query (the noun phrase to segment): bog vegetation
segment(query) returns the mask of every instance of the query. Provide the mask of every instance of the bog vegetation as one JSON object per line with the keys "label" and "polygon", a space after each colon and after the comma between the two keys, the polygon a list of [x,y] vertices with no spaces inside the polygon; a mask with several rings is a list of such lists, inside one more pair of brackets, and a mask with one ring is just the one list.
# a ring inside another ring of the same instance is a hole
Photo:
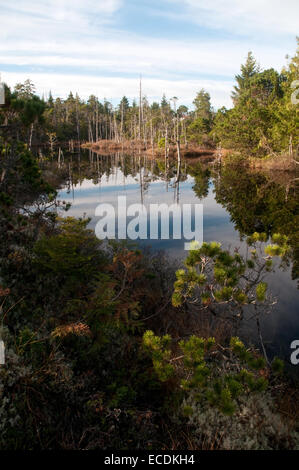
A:
{"label": "bog vegetation", "polygon": [[[178,140],[212,146],[221,145],[255,156],[291,152],[292,158],[298,145],[297,110],[290,102],[291,82],[298,78],[298,54],[281,73],[271,70],[261,71],[250,53],[237,79],[233,109],[212,111],[209,95],[202,89],[195,99],[195,112],[183,106],[172,109],[165,96],[160,104],[149,105],[145,98],[131,106],[125,96],[116,109],[92,96],[86,103],[71,94],[65,101],[49,97],[46,102],[35,95],[33,85],[28,81],[12,91],[7,87],[5,104],[0,110],[1,139],[0,144],[0,337],[5,344],[6,362],[0,366],[0,449],[292,449],[299,446],[296,402],[283,400],[294,393],[283,377],[284,363],[278,358],[269,358],[262,342],[260,351],[244,344],[237,335],[245,311],[251,310],[259,330],[260,317],[273,301],[264,276],[279,263],[288,263],[294,252],[296,239],[286,222],[283,233],[275,231],[271,220],[263,220],[263,228],[255,231],[251,213],[246,213],[242,220],[243,233],[249,233],[247,255],[224,249],[214,241],[190,252],[183,266],[175,272],[171,263],[160,254],[145,254],[132,244],[101,243],[88,227],[88,220],[61,216],[69,207],[57,198],[57,187],[64,177],[63,169],[54,174],[40,170],[42,143],[53,153],[63,143],[75,140],[124,139],[145,140],[159,145]],[[195,190],[202,196],[206,189],[207,174],[198,168],[194,170]],[[225,204],[232,204],[228,187],[223,183],[218,192]],[[285,221],[289,221],[295,212],[291,196],[286,209]],[[227,171],[226,178],[234,178],[233,168]],[[272,200],[266,201],[270,208],[276,207]]]}

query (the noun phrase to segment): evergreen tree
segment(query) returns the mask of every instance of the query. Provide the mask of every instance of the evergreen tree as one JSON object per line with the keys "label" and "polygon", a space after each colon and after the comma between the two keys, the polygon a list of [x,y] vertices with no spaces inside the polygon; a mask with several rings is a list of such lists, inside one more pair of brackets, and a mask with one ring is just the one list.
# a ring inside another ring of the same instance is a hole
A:
{"label": "evergreen tree", "polygon": [[195,107],[195,114],[196,118],[200,118],[204,119],[209,122],[211,121],[212,113],[211,105],[210,100],[210,96],[208,92],[207,92],[203,89],[201,89],[197,94],[196,98],[194,99],[193,103]]}
{"label": "evergreen tree", "polygon": [[249,51],[247,57],[245,64],[241,65],[241,74],[237,75],[235,78],[237,85],[234,86],[234,90],[231,95],[234,103],[236,104],[244,91],[248,89],[250,80],[255,74],[259,72],[259,67],[256,62],[251,51]]}
{"label": "evergreen tree", "polygon": [[168,108],[169,107],[169,103],[166,98],[166,96],[167,95],[163,94],[161,102],[161,108],[164,109]]}

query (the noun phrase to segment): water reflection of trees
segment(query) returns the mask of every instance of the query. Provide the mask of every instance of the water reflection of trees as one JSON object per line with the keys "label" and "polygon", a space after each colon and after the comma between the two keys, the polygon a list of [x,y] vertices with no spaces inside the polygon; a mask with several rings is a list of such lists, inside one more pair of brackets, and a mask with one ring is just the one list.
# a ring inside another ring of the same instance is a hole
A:
{"label": "water reflection of trees", "polygon": [[197,163],[196,164],[192,166],[188,166],[188,172],[194,179],[194,184],[192,187],[193,190],[199,199],[201,199],[207,197],[209,190],[210,179],[211,173],[210,169],[208,167],[204,167],[201,163]]}
{"label": "water reflection of trees", "polygon": [[187,165],[185,160],[178,166],[176,160],[169,160],[166,165],[164,159],[156,160],[145,154],[132,155],[119,152],[109,155],[101,155],[90,150],[75,154],[66,154],[62,165],[67,176],[67,185],[69,193],[74,186],[80,184],[86,179],[90,180],[95,184],[99,184],[102,180],[116,174],[117,169],[121,170],[124,179],[129,176],[133,177],[140,186],[140,194],[141,202],[151,183],[158,180],[165,182],[165,190],[174,189],[174,200],[179,203],[180,189],[180,184],[187,179],[188,174],[194,178],[193,190],[199,199],[207,197],[211,180],[214,182],[215,199],[229,212],[235,228],[241,235],[249,235],[255,232],[264,232],[269,236],[275,232],[279,232],[288,236],[292,247],[292,274],[294,279],[299,277],[298,220],[298,206],[294,176],[285,174],[276,178],[272,175],[250,171],[244,168],[224,167],[220,170],[199,162]]}
{"label": "water reflection of trees", "polygon": [[275,181],[272,175],[253,172],[245,169],[226,167],[221,170],[221,178],[214,178],[215,197],[216,201],[226,208],[230,214],[232,222],[241,235],[249,235],[255,232],[264,232],[269,236],[274,233],[280,233],[288,236],[292,250],[292,262],[293,260],[292,272],[293,280],[299,277],[299,255],[298,244],[299,234],[298,223],[299,219],[298,214],[298,203],[296,195],[296,189],[294,177],[290,175],[285,181],[281,180]]}
{"label": "water reflection of trees", "polygon": [[120,152],[107,155],[102,155],[92,151],[84,151],[79,154],[66,154],[63,163],[59,162],[59,165],[63,166],[68,175],[66,183],[69,193],[75,185],[80,185],[86,179],[92,181],[95,185],[99,184],[104,179],[108,180],[111,176],[115,175],[118,169],[121,171],[124,179],[129,176],[135,179],[140,185],[140,192],[141,202],[143,201],[143,197],[149,187],[151,182],[158,181],[165,181],[166,192],[170,186],[174,189],[175,199],[179,200],[179,184],[187,179],[187,168],[185,162],[178,167],[175,161],[169,162],[166,167],[164,161],[160,160],[156,160],[143,153],[131,155]]}
{"label": "water reflection of trees", "polygon": [[217,169],[198,162],[188,166],[187,171],[194,179],[193,190],[199,199],[207,197],[211,180],[213,180],[216,203],[220,203],[230,214],[234,226],[241,236],[250,235],[255,232],[265,232],[269,237],[274,233],[280,233],[288,236],[292,250],[291,260],[292,264],[292,277],[296,280],[299,276],[299,250],[298,246],[299,236],[299,222],[296,180],[292,174],[281,174],[277,175],[254,172],[244,168],[234,168],[230,166]]}

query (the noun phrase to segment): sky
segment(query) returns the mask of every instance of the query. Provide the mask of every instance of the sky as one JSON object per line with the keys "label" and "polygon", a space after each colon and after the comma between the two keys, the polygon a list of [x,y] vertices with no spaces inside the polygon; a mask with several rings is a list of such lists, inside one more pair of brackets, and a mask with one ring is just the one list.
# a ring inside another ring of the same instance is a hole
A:
{"label": "sky", "polygon": [[230,95],[236,76],[250,49],[263,69],[273,67],[279,70],[287,63],[286,55],[294,56],[296,47],[295,38],[298,34],[299,0],[97,0],[18,0],[14,2],[0,1],[0,67],[1,79],[11,87],[29,78],[34,82],[38,94],[48,96],[50,89],[53,96],[66,98],[70,90],[86,100],[90,94],[96,95],[101,101],[105,98],[115,104],[125,95],[131,100],[138,96],[139,78],[141,73],[143,93],[151,101],[160,101],[164,92],[168,99],[175,95],[179,98],[178,105],[183,104],[190,106],[198,91],[203,88],[210,93],[212,105],[216,108],[232,105]]}

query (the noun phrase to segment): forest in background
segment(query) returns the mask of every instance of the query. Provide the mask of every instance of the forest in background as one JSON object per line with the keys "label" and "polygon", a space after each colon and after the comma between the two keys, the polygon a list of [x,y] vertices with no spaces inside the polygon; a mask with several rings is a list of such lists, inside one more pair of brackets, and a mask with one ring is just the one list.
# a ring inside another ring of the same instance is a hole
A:
{"label": "forest in background", "polygon": [[142,142],[145,148],[166,147],[179,141],[183,145],[200,146],[204,148],[214,148],[219,147],[239,152],[243,155],[260,157],[268,155],[288,155],[292,158],[296,158],[299,144],[298,119],[298,106],[292,102],[291,95],[296,101],[296,90],[292,84],[299,79],[299,53],[297,48],[295,56],[288,60],[288,64],[280,73],[272,68],[264,70],[258,65],[250,51],[239,75],[235,76],[236,84],[232,93],[233,109],[220,108],[216,111],[212,108],[210,94],[203,89],[198,92],[193,102],[194,110],[190,110],[175,97],[168,99],[163,95],[161,102],[154,102],[150,104],[139,88],[139,99],[130,103],[125,95],[117,106],[106,100],[100,102],[96,95],[91,95],[86,102],[71,92],[66,100],[49,96],[46,100],[36,97],[34,84],[29,80],[22,84],[17,84],[13,92],[6,86],[6,106],[2,107],[1,118],[2,126],[16,127],[16,137],[28,143],[28,147],[46,145],[52,150],[71,141],[93,143],[105,140],[121,143],[127,141]]}

